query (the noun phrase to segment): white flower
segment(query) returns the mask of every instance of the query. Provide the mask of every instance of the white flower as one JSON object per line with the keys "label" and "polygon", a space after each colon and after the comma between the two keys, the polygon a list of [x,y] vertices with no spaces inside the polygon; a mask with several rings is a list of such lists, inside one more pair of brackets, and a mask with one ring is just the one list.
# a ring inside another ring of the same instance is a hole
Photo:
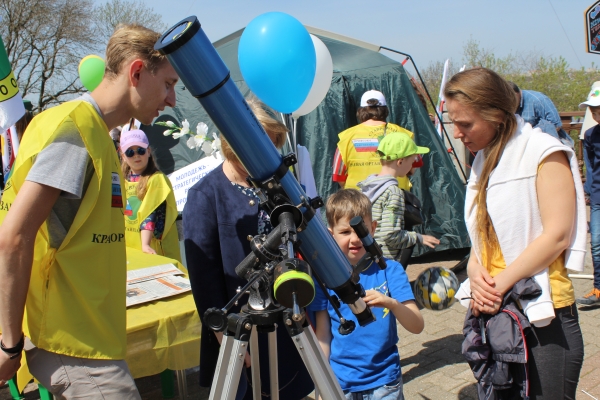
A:
{"label": "white flower", "polygon": [[172,136],[174,139],[178,139],[186,134],[184,133],[182,129],[181,131],[174,132]]}
{"label": "white flower", "polygon": [[211,154],[213,154],[221,149],[221,140],[217,137],[216,133],[213,132],[212,134],[213,140],[211,144],[212,152]]}
{"label": "white flower", "polygon": [[174,132],[170,129],[166,130],[163,133],[164,136],[169,136]]}
{"label": "white flower", "polygon": [[220,150],[221,150],[221,141],[219,137],[217,136],[215,132],[212,133],[213,140],[211,144],[211,155],[212,155],[217,159],[223,161],[224,159]]}
{"label": "white flower", "polygon": [[212,150],[212,145],[210,141],[204,141],[201,146],[202,151],[206,154],[211,154]]}
{"label": "white flower", "polygon": [[176,127],[175,123],[174,122],[169,120],[169,121],[166,122],[166,126],[170,128],[172,128]]}
{"label": "white flower", "polygon": [[204,122],[200,122],[197,124],[196,131],[197,135],[199,135],[206,136],[208,130],[208,126]]}
{"label": "white flower", "polygon": [[189,133],[190,132],[189,127],[189,122],[186,120],[188,119],[184,119],[182,123],[182,127],[180,133],[181,131],[181,136],[182,136]]}
{"label": "white flower", "polygon": [[204,139],[203,137],[199,138],[198,136],[193,136],[189,138],[186,144],[191,149],[196,149],[200,147],[204,141]]}

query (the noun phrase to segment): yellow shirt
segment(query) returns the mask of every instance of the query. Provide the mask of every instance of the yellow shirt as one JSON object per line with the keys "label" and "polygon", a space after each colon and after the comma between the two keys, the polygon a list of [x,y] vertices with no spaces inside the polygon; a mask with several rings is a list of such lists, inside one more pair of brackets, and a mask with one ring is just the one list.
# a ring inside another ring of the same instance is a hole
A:
{"label": "yellow shirt", "polygon": [[[556,260],[549,265],[549,277],[552,299],[554,304],[554,308],[560,308],[569,306],[575,302],[574,290],[572,282],[568,276],[567,270],[565,266],[565,252],[563,251]],[[500,248],[497,247],[492,249],[493,252],[490,265],[485,267],[492,277],[503,271],[507,266]],[[485,246],[482,249],[482,260],[485,261],[486,257]],[[538,173],[545,161],[545,160],[543,160],[538,167]]]}
{"label": "yellow shirt", "polygon": [[[343,161],[347,168],[348,174],[345,185],[346,189],[358,189],[357,183],[366,179],[369,175],[378,174],[381,169],[380,157],[377,153],[377,147],[384,134],[401,133],[409,135],[411,139],[415,136],[412,132],[392,123],[388,123],[387,126],[383,125],[372,126],[361,124],[355,126],[344,131],[339,134],[338,148]],[[411,185],[408,177],[398,177],[399,186],[401,189],[410,190]]]}
{"label": "yellow shirt", "polygon": [[[554,304],[554,308],[560,308],[568,306],[574,303],[575,299],[573,286],[571,281],[568,277],[565,265],[565,253],[563,252],[556,260],[549,265],[549,277],[552,300]],[[507,266],[502,253],[499,248],[493,249],[493,255],[489,264],[485,267],[492,277],[494,277],[504,270]],[[485,264],[486,257],[485,250],[482,248],[482,260]]]}

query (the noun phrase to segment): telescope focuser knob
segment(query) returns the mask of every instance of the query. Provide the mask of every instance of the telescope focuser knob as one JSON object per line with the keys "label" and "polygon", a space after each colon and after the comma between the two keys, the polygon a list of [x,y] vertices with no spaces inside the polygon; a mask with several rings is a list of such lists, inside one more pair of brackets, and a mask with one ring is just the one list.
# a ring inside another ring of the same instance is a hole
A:
{"label": "telescope focuser knob", "polygon": [[342,318],[342,320],[340,320],[340,325],[338,329],[339,333],[342,335],[347,335],[351,333],[355,330],[356,325],[354,321],[350,320],[347,320]]}
{"label": "telescope focuser knob", "polygon": [[289,167],[294,165],[297,163],[297,159],[295,153],[290,153],[284,156],[283,157],[283,162],[285,166],[289,168]]}
{"label": "telescope focuser knob", "polygon": [[210,308],[205,312],[204,317],[204,321],[208,326],[212,330],[216,332],[222,332],[226,330],[227,326],[227,317],[225,311],[221,309],[217,308]]}
{"label": "telescope focuser knob", "polygon": [[324,203],[321,197],[319,196],[318,196],[314,198],[311,198],[309,203],[312,208],[315,209],[315,210],[324,206]]}

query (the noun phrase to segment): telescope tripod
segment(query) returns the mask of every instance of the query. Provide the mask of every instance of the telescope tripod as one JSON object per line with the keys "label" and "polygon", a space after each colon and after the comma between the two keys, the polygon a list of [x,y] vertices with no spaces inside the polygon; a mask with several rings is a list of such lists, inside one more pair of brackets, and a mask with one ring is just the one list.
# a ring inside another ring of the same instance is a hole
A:
{"label": "telescope tripod", "polygon": [[278,365],[276,331],[278,322],[284,324],[322,398],[330,400],[341,400],[345,398],[337,380],[330,367],[311,328],[303,315],[300,319],[292,310],[281,306],[270,310],[257,312],[252,310],[246,305],[240,313],[227,315],[227,329],[224,333],[210,395],[209,400],[234,400],[236,396],[245,356],[249,343],[252,367],[252,387],[254,400],[261,400],[261,390],[258,339],[257,332],[268,332],[269,369],[270,377],[270,397],[274,400],[279,400],[279,388],[277,374]]}

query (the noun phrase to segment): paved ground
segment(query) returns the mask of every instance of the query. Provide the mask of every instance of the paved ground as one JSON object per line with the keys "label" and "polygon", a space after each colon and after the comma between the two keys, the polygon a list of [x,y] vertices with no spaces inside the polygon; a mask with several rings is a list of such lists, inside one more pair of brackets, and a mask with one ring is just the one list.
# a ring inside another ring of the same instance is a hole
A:
{"label": "paved ground", "polygon": [[[439,312],[423,310],[425,321],[425,331],[419,335],[412,335],[401,329],[399,347],[401,358],[404,386],[404,396],[409,400],[477,399],[474,379],[471,372],[460,353],[462,338],[461,332],[465,311],[458,303],[449,309]],[[585,344],[585,358],[578,388],[577,400],[600,399],[600,338],[596,329],[600,329],[600,306],[596,307],[579,307],[580,322]],[[160,380],[157,375],[136,380],[144,400],[161,400]],[[409,276],[413,281],[420,271],[430,266],[437,265],[452,267],[462,258],[461,254],[454,253],[445,256],[454,260],[448,261],[433,261],[409,266]],[[198,388],[196,375],[192,372],[188,377],[188,399],[208,400],[208,392]],[[574,279],[575,292],[578,297],[591,289],[591,280]],[[30,383],[25,394],[25,399],[39,399],[38,393],[34,385]],[[10,396],[7,388],[0,388],[0,400],[9,400]],[[592,274],[591,259],[588,251],[585,274]],[[462,281],[465,277],[463,272],[457,274]]]}

